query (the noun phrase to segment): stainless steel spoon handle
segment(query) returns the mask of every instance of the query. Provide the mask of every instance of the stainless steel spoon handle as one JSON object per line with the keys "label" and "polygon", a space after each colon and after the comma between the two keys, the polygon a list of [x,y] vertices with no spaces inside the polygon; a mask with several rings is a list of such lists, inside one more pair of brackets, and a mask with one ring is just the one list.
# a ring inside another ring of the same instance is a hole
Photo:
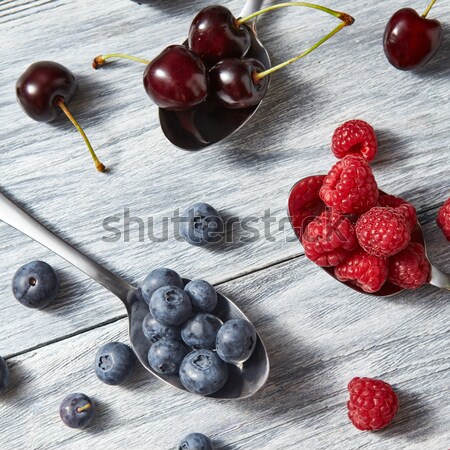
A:
{"label": "stainless steel spoon handle", "polygon": [[439,270],[439,269],[432,265],[431,268],[431,278],[429,282],[431,284],[442,289],[445,289],[450,290],[450,274],[447,274]]}
{"label": "stainless steel spoon handle", "polygon": [[246,4],[245,4],[243,9],[240,14],[239,17],[245,17],[256,12],[260,10],[264,0],[247,0]]}
{"label": "stainless steel spoon handle", "polygon": [[57,236],[0,192],[0,220],[15,228],[46,247],[66,260],[103,286],[121,299],[126,304],[127,297],[129,292],[132,288],[129,284],[100,265],[79,251]]}

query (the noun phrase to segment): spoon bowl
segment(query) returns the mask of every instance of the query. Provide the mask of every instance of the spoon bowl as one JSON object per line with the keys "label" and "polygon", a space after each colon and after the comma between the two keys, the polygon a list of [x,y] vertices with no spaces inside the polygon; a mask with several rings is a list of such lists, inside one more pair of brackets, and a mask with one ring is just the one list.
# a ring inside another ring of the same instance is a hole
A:
{"label": "spoon bowl", "polygon": [[[129,321],[129,334],[131,345],[139,360],[144,367],[156,377],[175,388],[188,392],[181,383],[178,377],[158,374],[150,367],[147,358],[150,343],[143,334],[142,323],[150,309],[143,299],[141,291],[97,263],[56,235],[10,200],[4,194],[0,193],[0,220],[15,228],[46,247],[66,260],[103,286],[120,299],[126,308]],[[238,366],[229,365],[229,375],[228,380],[224,387],[209,397],[221,399],[234,399],[250,397],[258,391],[266,382],[269,374],[269,361],[267,352],[261,339],[258,334],[256,347],[251,357],[244,363]],[[213,313],[225,322],[231,319],[243,319],[250,321],[239,308],[229,299],[218,293],[218,304]],[[185,284],[190,280],[184,280]]]}
{"label": "spoon bowl", "polygon": [[[256,112],[262,102],[254,107],[234,110],[225,108],[212,98],[208,98],[201,104],[193,109],[186,111],[171,111],[161,108],[159,110],[160,125],[166,137],[175,145],[180,148],[193,151],[202,149],[218,142],[230,136],[246,124]],[[246,57],[256,59],[262,62],[266,68],[270,68],[271,64],[269,54],[257,37],[256,26],[256,18],[245,25],[249,29],[251,37],[251,45]],[[261,8],[263,0],[247,0],[240,17],[245,17],[257,11]]]}
{"label": "spoon bowl", "polygon": [[[446,274],[441,271],[432,264],[428,256],[426,244],[420,223],[418,221],[412,231],[412,236],[411,241],[419,243],[423,245],[425,249],[425,253],[430,264],[431,268],[430,278],[428,283],[440,288],[450,290],[450,274]],[[298,204],[301,199],[301,192],[300,188],[302,183],[309,177],[307,177],[294,184],[289,193],[287,204],[287,212],[292,227],[300,243],[301,243],[301,228],[304,224],[295,219],[299,216]],[[399,294],[406,290],[387,281],[378,292],[370,293],[365,291],[358,286],[350,282],[342,282],[335,276],[333,267],[323,267],[317,266],[339,282],[356,291],[364,294],[379,297],[387,297]],[[324,210],[326,205],[317,197],[317,205],[322,204]],[[380,194],[385,194],[381,189]],[[320,211],[320,207],[316,210]]]}

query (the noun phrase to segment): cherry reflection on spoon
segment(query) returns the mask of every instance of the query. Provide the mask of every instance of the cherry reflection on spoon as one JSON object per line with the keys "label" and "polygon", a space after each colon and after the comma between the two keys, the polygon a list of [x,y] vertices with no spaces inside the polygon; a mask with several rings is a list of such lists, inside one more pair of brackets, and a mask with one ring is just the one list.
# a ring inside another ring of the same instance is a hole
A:
{"label": "cherry reflection on spoon", "polygon": [[[145,63],[147,67],[144,73],[144,86],[149,97],[159,106],[160,124],[167,138],[178,147],[188,150],[197,150],[218,142],[235,132],[253,115],[267,92],[270,75],[305,56],[321,45],[343,28],[353,23],[354,19],[346,13],[338,12],[322,6],[303,2],[290,2],[275,5],[249,14],[249,8],[244,8],[246,16],[242,18],[235,18],[229,10],[222,6],[211,6],[201,10],[192,23],[187,41],[182,45],[174,45],[167,48],[152,61],[121,53],[114,53],[96,56],[92,65],[96,69],[105,64],[107,60],[114,58],[123,58]],[[301,6],[320,10],[341,20],[340,24],[311,47],[297,56],[274,67],[270,67],[270,60],[266,50],[258,40],[256,33],[256,18],[262,14],[290,6]],[[262,2],[250,2],[256,5]]]}
{"label": "cherry reflection on spoon", "polygon": [[[288,197],[287,210],[291,225],[301,244],[302,241],[302,234],[309,222],[322,213],[327,208],[319,196],[319,190],[326,175],[317,175],[304,178],[300,180],[292,187]],[[425,255],[430,264],[431,269],[428,283],[442,289],[450,290],[450,275],[441,271],[430,262],[428,255],[422,229],[418,220],[411,234],[411,242],[418,243],[424,247],[425,251]],[[387,281],[383,285],[377,292],[367,292],[352,282],[343,282],[337,279],[335,274],[334,267],[319,267],[335,279],[352,289],[363,294],[381,297],[385,297],[395,295],[406,290]],[[385,194],[381,189],[379,194]]]}

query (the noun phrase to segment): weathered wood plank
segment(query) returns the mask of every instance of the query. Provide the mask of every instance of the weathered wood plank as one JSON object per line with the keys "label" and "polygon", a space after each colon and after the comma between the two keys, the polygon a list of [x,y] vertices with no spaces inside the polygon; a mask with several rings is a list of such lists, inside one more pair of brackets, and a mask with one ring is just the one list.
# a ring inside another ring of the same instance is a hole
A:
{"label": "weathered wood plank", "polygon": [[[102,343],[114,340],[126,340],[127,323],[125,319],[25,354],[9,360],[15,385],[2,401],[0,431],[2,436],[16,436],[13,442],[6,441],[5,450],[20,448],[47,449],[91,448],[98,445],[111,449],[173,449],[184,434],[196,430],[212,435],[219,449],[282,449],[342,448],[351,449],[374,448],[442,449],[448,445],[450,409],[448,390],[448,294],[429,287],[390,299],[378,299],[357,294],[336,283],[303,257],[221,285],[220,290],[237,302],[254,322],[266,343],[271,360],[272,370],[267,386],[252,399],[234,402],[214,401],[179,392],[153,379],[141,368],[124,388],[104,386],[96,379],[91,367],[96,348]],[[374,376],[390,382],[398,392],[401,406],[398,416],[390,427],[381,433],[362,433],[353,428],[346,417],[346,384],[354,376]],[[64,394],[81,390],[99,402],[99,419],[90,431],[78,432],[64,428],[58,417],[58,405]]]}

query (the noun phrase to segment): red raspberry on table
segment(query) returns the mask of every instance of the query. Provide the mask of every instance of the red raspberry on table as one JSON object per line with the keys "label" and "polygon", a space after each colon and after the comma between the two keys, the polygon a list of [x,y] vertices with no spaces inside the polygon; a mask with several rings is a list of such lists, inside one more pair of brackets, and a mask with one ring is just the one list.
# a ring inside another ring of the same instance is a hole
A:
{"label": "red raspberry on table", "polygon": [[319,191],[322,185],[325,175],[309,176],[301,180],[294,186],[289,196],[288,208],[293,228],[300,240],[302,239],[302,234],[309,222],[310,222],[324,211],[325,205],[319,196]]}
{"label": "red raspberry on table", "polygon": [[416,289],[422,286],[428,281],[431,267],[429,262],[426,256],[424,246],[418,243],[410,243],[405,249],[390,258],[389,259],[389,268],[388,281],[404,289]]}
{"label": "red raspberry on table", "polygon": [[370,166],[363,158],[349,155],[335,164],[325,178],[322,186],[320,190],[320,196],[325,204],[341,214],[361,214],[367,211],[371,208],[376,205],[379,194],[378,188]]}
{"label": "red raspberry on table", "polygon": [[318,265],[323,267],[336,266],[342,262],[349,256],[351,251],[355,250],[358,246],[354,226],[349,219],[344,216],[334,212],[327,210],[308,224],[303,234],[302,241],[306,256]]}
{"label": "red raspberry on table", "polygon": [[355,377],[349,382],[348,387],[350,398],[347,404],[348,412],[348,416],[353,425],[360,430],[365,431],[378,430],[384,428],[392,421],[398,410],[398,397],[390,385],[383,381],[370,378],[363,378]]}
{"label": "red raspberry on table", "polygon": [[388,257],[393,255],[404,249],[411,240],[411,228],[406,218],[400,213],[394,209],[389,207],[374,207],[359,218],[356,224],[356,232],[359,244],[369,254],[380,257]]}
{"label": "red raspberry on table", "polygon": [[364,250],[358,249],[342,263],[340,265],[336,266],[334,272],[337,279],[343,282],[351,282],[359,287],[366,292],[371,293],[379,291],[387,279],[388,273],[388,263],[385,258],[381,258],[367,254]]}
{"label": "red raspberry on table", "polygon": [[450,197],[442,206],[439,210],[437,218],[437,224],[438,224],[447,240],[450,241]]}
{"label": "red raspberry on table", "polygon": [[373,126],[362,120],[350,120],[339,126],[335,131],[332,138],[332,152],[339,160],[347,155],[356,155],[361,156],[367,161],[372,161],[377,153],[377,141]]}
{"label": "red raspberry on table", "polygon": [[404,215],[408,222],[412,228],[416,225],[417,221],[416,210],[414,206],[410,203],[401,198],[392,195],[384,194],[380,193],[378,201],[379,206],[384,206],[391,207],[395,209],[403,215]]}

